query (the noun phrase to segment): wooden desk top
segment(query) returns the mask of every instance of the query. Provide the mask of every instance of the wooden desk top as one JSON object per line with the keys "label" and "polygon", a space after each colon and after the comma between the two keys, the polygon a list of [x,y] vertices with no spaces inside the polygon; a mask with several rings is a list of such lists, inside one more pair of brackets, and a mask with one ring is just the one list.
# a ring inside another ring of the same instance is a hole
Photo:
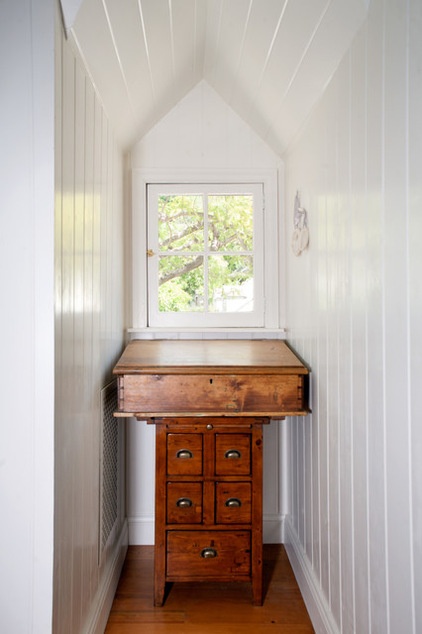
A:
{"label": "wooden desk top", "polygon": [[138,374],[202,374],[206,373],[221,374],[235,373],[240,374],[308,374],[308,368],[301,362],[284,341],[278,340],[133,340],[127,346],[113,371],[115,375]]}

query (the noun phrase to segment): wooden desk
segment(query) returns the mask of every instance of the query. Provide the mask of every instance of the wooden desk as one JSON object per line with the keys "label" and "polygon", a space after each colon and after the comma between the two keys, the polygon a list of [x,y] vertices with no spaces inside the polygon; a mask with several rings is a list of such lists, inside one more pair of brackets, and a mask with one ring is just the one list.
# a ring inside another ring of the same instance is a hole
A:
{"label": "wooden desk", "polygon": [[262,605],[262,425],[289,415],[304,415],[308,412],[307,389],[308,370],[283,341],[265,340],[186,340],[146,341],[136,340],[129,344],[114,369],[118,379],[118,410],[115,416],[132,416],[156,425],[155,583],[154,604],[163,605],[166,581],[252,581],[253,604]]}

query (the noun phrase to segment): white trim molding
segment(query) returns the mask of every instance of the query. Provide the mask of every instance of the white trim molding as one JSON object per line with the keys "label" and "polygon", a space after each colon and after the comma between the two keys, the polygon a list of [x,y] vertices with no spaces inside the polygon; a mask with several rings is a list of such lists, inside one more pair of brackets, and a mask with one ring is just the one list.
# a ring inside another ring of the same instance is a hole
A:
{"label": "white trim molding", "polygon": [[280,329],[244,328],[155,328],[148,327],[144,328],[129,328],[127,332],[129,339],[143,339],[147,340],[152,339],[286,339],[286,329]]}
{"label": "white trim molding", "polygon": [[280,314],[284,314],[284,289],[279,282],[281,278],[279,249],[283,242],[283,223],[280,219],[278,181],[278,173],[276,169],[233,169],[227,170],[205,169],[148,169],[134,168],[132,172],[132,326],[135,330],[147,328],[148,324],[148,309],[147,294],[141,289],[147,289],[147,266],[146,262],[147,240],[147,184],[174,183],[262,183],[264,190],[264,202],[265,210],[263,233],[264,255],[264,281],[265,319],[262,331],[280,329]]}
{"label": "white trim molding", "polygon": [[[129,533],[129,545],[154,545],[154,516],[128,517]],[[280,515],[272,514],[264,515],[263,522],[263,539],[264,543],[283,543],[284,533],[284,518]]]}
{"label": "white trim molding", "polygon": [[102,634],[105,630],[112,605],[127,552],[128,544],[128,525],[126,520],[122,526],[118,540],[114,548],[113,557],[108,560],[106,573],[102,576],[102,582],[91,605],[92,607],[85,626],[83,629],[83,634]]}
{"label": "white trim molding", "polygon": [[340,634],[340,630],[335,622],[328,603],[323,593],[319,582],[312,568],[308,558],[301,544],[294,527],[290,515],[284,517],[284,545],[297,582],[316,633],[317,634]]}
{"label": "white trim molding", "polygon": [[280,515],[276,514],[265,514],[263,518],[263,544],[284,544],[284,517]]}
{"label": "white trim molding", "polygon": [[154,545],[155,540],[154,533],[154,516],[134,516],[128,517],[129,533],[129,545]]}

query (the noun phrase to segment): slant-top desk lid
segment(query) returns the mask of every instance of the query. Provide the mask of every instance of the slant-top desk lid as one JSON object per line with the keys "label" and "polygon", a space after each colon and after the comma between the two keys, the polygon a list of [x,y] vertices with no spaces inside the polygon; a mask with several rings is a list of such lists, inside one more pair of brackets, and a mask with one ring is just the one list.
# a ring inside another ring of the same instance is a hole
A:
{"label": "slant-top desk lid", "polygon": [[118,416],[135,416],[139,419],[164,416],[261,416],[279,418],[289,415],[303,415],[308,413],[307,392],[307,377],[309,370],[283,340],[133,340],[127,346],[113,371],[118,378]]}

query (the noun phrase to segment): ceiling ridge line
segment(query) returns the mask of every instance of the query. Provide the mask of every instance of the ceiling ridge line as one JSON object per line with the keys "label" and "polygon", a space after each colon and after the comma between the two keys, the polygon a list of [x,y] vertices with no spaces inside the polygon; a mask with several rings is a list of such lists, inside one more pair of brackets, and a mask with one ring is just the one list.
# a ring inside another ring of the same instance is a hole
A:
{"label": "ceiling ridge line", "polygon": [[262,84],[265,73],[270,59],[280,27],[286,11],[289,0],[285,0],[276,26],[268,49],[264,63],[256,88],[254,95],[250,102],[248,110],[248,119],[253,108],[256,108],[256,105]]}
{"label": "ceiling ridge line", "polygon": [[289,0],[285,0],[282,10],[275,29],[268,51],[266,57],[260,76],[258,83],[258,90],[262,83],[264,74],[265,74],[274,46],[280,27],[286,11]]}
{"label": "ceiling ridge line", "polygon": [[151,61],[147,38],[144,18],[142,9],[141,0],[137,0],[138,11],[139,13],[144,41],[149,75],[151,85],[152,97],[154,106],[157,106],[156,100],[156,96],[153,78],[151,65]]}
{"label": "ceiling ridge line", "polygon": [[[333,0],[328,0],[315,27],[301,56],[299,61],[285,90],[277,106],[275,118],[280,111],[283,104],[297,76],[305,58],[312,44],[325,16],[329,9],[332,4]],[[269,124],[263,138],[266,140],[274,126],[274,117],[273,122]]]}
{"label": "ceiling ridge line", "polygon": [[173,81],[175,81],[175,75],[176,77],[175,68],[175,58],[174,35],[173,15],[172,6],[172,0],[168,0],[169,19],[170,27],[170,43],[171,47],[172,67],[172,71]]}
{"label": "ceiling ridge line", "polygon": [[[243,56],[244,44],[246,39],[246,35],[248,28],[250,20],[250,16],[252,11],[252,7],[254,0],[249,0],[249,4],[248,11],[246,17],[245,24],[242,35],[241,43],[239,48],[239,52],[238,59],[236,66],[236,70],[234,76],[234,80],[236,80],[238,76],[242,58]],[[233,95],[235,83],[233,80],[231,89],[230,96],[229,104],[231,104],[233,99]]]}
{"label": "ceiling ridge line", "polygon": [[136,111],[134,105],[132,101],[130,92],[123,66],[119,53],[117,44],[112,27],[110,18],[106,4],[106,0],[101,0],[106,19],[112,42],[114,50],[118,63],[118,64],[123,81],[126,91],[128,99],[134,119],[136,120]]}
{"label": "ceiling ridge line", "polygon": [[[198,3],[197,5],[198,0],[194,0],[194,38],[193,55],[193,59],[192,66],[193,76],[196,77],[197,73],[197,66],[198,62],[197,57],[197,53],[198,31],[197,27],[198,13]],[[204,75],[204,65],[202,62],[202,67],[200,75],[203,77]],[[203,57],[204,59],[204,54]],[[205,48],[205,44],[204,45]]]}
{"label": "ceiling ridge line", "polygon": [[[217,66],[217,61],[219,45],[221,34],[221,29],[223,9],[223,1],[225,0],[220,0],[219,8],[218,23],[218,29],[215,47],[214,46],[212,68],[209,74],[210,78],[215,84],[215,70]],[[208,14],[207,17],[208,19]]]}

